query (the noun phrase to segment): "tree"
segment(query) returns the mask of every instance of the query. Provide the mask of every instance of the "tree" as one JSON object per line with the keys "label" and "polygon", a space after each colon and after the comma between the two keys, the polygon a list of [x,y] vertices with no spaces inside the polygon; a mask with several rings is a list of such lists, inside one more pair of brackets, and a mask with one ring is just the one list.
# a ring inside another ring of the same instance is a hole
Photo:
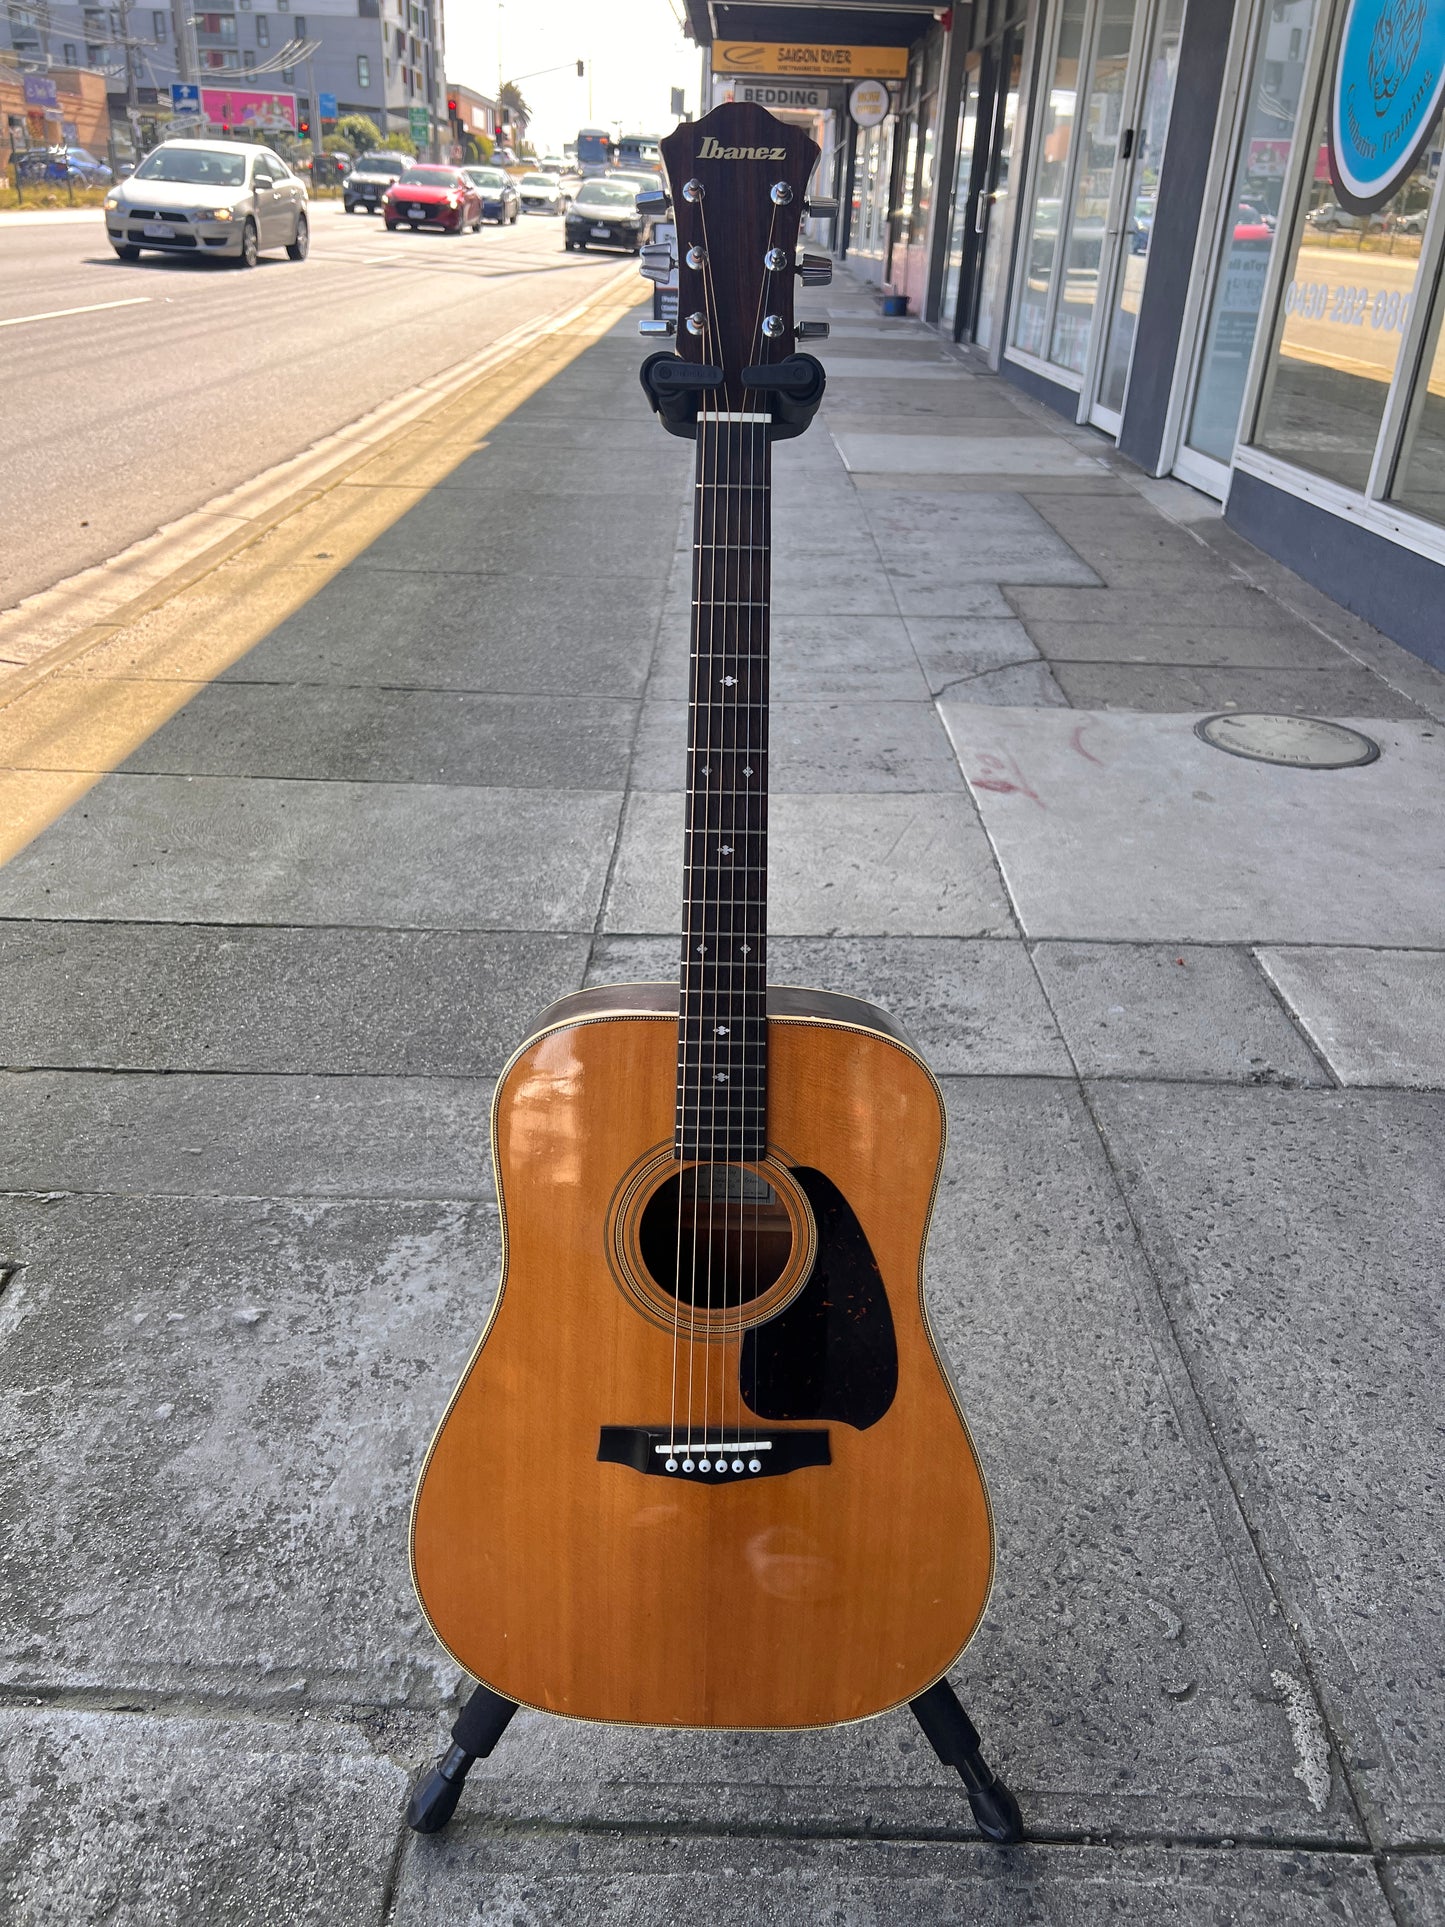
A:
{"label": "tree", "polygon": [[346,144],[355,154],[377,150],[383,144],[380,130],[374,121],[362,114],[350,114],[340,118],[336,124],[335,137]]}
{"label": "tree", "polygon": [[524,132],[530,120],[530,109],[516,83],[506,82],[500,88],[498,98],[500,106],[504,109],[507,117],[515,126],[520,134]]}
{"label": "tree", "polygon": [[381,151],[395,151],[414,158],[416,154],[416,146],[409,136],[401,133],[394,133],[378,143]]}

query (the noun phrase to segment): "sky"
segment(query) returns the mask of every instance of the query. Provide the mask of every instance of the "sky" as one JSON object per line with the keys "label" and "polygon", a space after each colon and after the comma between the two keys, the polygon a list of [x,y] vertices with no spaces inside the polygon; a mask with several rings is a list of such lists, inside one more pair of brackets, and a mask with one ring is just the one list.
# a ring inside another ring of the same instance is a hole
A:
{"label": "sky", "polygon": [[[682,0],[525,0],[445,0],[446,76],[494,97],[500,78],[516,79],[534,114],[531,135],[540,151],[557,150],[585,124],[621,123],[618,131],[663,134],[671,130],[670,89],[684,88],[687,108],[695,117],[699,111],[700,52],[680,29]],[[590,64],[591,113],[588,78],[578,79],[574,64],[579,58]],[[546,75],[535,71],[555,66],[564,70]]]}

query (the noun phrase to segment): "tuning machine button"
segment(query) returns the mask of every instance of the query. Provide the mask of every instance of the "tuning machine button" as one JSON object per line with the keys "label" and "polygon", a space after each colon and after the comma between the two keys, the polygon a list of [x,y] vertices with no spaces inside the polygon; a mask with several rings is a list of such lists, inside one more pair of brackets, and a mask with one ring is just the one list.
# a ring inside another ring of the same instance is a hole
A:
{"label": "tuning machine button", "polygon": [[661,319],[645,319],[638,322],[638,333],[644,337],[671,337],[676,333],[675,323],[671,320]]}
{"label": "tuning machine button", "polygon": [[816,320],[801,320],[795,326],[795,336],[799,341],[828,339],[830,332],[830,322]]}
{"label": "tuning machine button", "polygon": [[655,242],[642,245],[639,251],[640,257],[639,271],[643,277],[655,283],[666,283],[677,262],[670,245],[664,242]]}
{"label": "tuning machine button", "polygon": [[664,214],[670,206],[670,195],[664,190],[647,190],[636,195],[636,206],[641,213]]}
{"label": "tuning machine button", "polygon": [[805,253],[799,255],[796,270],[804,286],[826,286],[831,283],[833,267],[832,259],[826,255]]}
{"label": "tuning machine button", "polygon": [[803,202],[803,214],[822,218],[835,218],[839,210],[838,201],[831,197],[810,197]]}

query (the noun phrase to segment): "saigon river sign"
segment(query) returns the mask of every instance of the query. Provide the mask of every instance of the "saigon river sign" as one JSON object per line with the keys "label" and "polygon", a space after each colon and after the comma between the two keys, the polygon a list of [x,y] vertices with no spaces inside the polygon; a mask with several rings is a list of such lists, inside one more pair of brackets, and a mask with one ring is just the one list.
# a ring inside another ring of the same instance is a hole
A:
{"label": "saigon river sign", "polygon": [[851,81],[864,78],[901,79],[907,74],[908,50],[902,47],[766,43],[746,41],[718,41],[711,48],[714,73],[753,74],[794,79]]}
{"label": "saigon river sign", "polygon": [[1329,162],[1337,200],[1352,213],[1367,214],[1388,203],[1411,172],[1428,143],[1445,99],[1445,0],[1349,0],[1330,97]]}

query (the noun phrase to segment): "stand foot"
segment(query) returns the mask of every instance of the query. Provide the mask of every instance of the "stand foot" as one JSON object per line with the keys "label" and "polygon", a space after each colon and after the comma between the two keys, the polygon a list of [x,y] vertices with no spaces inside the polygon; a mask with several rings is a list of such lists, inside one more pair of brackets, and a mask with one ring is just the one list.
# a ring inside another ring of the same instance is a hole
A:
{"label": "stand foot", "polygon": [[490,1755],[516,1710],[516,1705],[479,1684],[465,1703],[452,1729],[452,1743],[435,1766],[418,1779],[409,1801],[406,1818],[410,1829],[420,1833],[437,1833],[451,1820],[459,1801],[466,1776],[475,1760]]}
{"label": "stand foot", "polygon": [[939,1759],[960,1773],[975,1821],[985,1837],[999,1844],[1015,1844],[1023,1838],[1023,1824],[1016,1799],[982,1758],[980,1736],[945,1678],[910,1703],[910,1707]]}

